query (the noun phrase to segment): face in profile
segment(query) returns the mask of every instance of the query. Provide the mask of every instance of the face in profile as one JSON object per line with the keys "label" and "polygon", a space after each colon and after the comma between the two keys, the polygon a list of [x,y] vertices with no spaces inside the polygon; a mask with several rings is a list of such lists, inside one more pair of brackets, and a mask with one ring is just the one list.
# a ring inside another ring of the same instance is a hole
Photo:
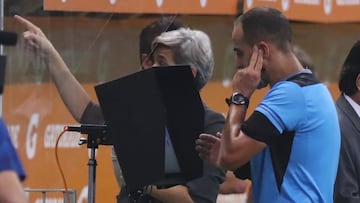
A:
{"label": "face in profile", "polygon": [[142,54],[141,57],[142,69],[148,69],[153,67],[164,66],[169,66],[176,65],[173,59],[173,57],[172,50],[169,48],[165,46],[158,46],[151,55],[153,56],[151,57],[146,54]]}
{"label": "face in profile", "polygon": [[246,68],[249,64],[252,52],[252,47],[247,43],[243,40],[243,31],[241,27],[242,26],[234,26],[234,28],[232,34],[232,38],[234,47],[235,57],[235,63],[236,69],[241,69]]}
{"label": "face in profile", "polygon": [[176,64],[173,58],[173,54],[171,49],[163,46],[158,46],[154,52],[154,62],[153,67],[162,66],[169,66],[176,65]]}
{"label": "face in profile", "polygon": [[[171,49],[165,46],[158,46],[154,52],[154,63],[152,67],[167,66],[171,66],[180,65],[176,63],[173,56],[173,53]],[[197,74],[197,68],[191,65],[191,71],[193,75],[194,79],[195,78]]]}
{"label": "face in profile", "polygon": [[[244,34],[241,25],[235,25],[232,34],[232,38],[234,46],[235,58],[235,65],[237,70],[245,68],[249,66],[253,48],[244,40]],[[265,87],[269,84],[265,78],[265,70],[263,67],[261,77],[262,78],[258,86],[258,90]]]}

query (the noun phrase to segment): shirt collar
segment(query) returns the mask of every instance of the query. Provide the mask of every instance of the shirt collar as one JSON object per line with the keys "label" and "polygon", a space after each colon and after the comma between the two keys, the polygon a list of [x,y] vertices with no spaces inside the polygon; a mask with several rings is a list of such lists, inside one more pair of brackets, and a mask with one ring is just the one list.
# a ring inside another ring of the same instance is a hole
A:
{"label": "shirt collar", "polygon": [[358,104],[351,98],[345,94],[344,95],[345,99],[346,99],[355,111],[359,118],[360,118],[360,105]]}
{"label": "shirt collar", "polygon": [[311,74],[313,72],[309,69],[302,69],[300,70],[295,72],[287,76],[280,81],[285,81],[289,79],[290,78],[291,78],[296,75],[300,74],[305,73]]}

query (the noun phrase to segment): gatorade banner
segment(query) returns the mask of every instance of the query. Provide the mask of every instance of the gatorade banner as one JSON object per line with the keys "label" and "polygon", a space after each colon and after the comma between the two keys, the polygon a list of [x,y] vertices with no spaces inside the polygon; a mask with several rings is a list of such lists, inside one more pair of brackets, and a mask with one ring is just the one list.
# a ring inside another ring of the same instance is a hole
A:
{"label": "gatorade banner", "polygon": [[228,14],[232,15],[236,14],[238,0],[165,0],[90,0],[92,1],[84,0],[44,0],[44,10],[71,11],[96,12],[128,13],[155,13],[178,14]]}
{"label": "gatorade banner", "polygon": [[358,0],[292,0],[244,0],[244,10],[246,11],[252,8],[259,6],[270,6],[278,9],[284,13],[288,18],[292,20],[314,22],[327,23],[350,22],[356,22],[360,21],[360,1]]}
{"label": "gatorade banner", "polygon": [[[90,1],[84,0],[44,0],[44,10],[69,11],[96,12],[129,13],[149,13],[184,14],[200,14],[233,15],[237,14],[238,6],[243,1],[235,0],[175,0],[94,0]],[[356,22],[360,21],[360,0],[244,0],[244,11],[257,6],[269,6],[277,8],[285,14],[288,18],[292,20],[327,23],[340,22]]]}

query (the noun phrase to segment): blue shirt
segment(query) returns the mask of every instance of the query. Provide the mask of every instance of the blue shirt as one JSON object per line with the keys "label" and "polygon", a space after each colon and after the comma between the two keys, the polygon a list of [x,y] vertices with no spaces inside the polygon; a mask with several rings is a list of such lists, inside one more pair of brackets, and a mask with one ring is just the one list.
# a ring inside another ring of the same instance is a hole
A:
{"label": "blue shirt", "polygon": [[181,171],[172,143],[169,133],[167,128],[165,128],[165,173],[180,173]]}
{"label": "blue shirt", "polygon": [[[297,74],[300,76],[279,82],[272,87],[263,100],[256,109],[253,115],[258,114],[257,118],[252,120],[263,121],[264,127],[259,129],[259,125],[253,128],[249,127],[248,132],[244,132],[255,139],[266,142],[267,146],[263,151],[255,156],[251,161],[251,175],[254,198],[255,202],[266,203],[278,202],[282,203],[291,202],[299,202],[304,203],[311,202],[318,203],[333,202],[333,187],[335,180],[338,164],[340,145],[340,133],[337,115],[333,100],[325,85],[314,81],[312,74]],[[244,125],[254,125],[250,121],[246,121]]]}
{"label": "blue shirt", "polygon": [[3,119],[0,118],[0,172],[10,170],[15,171],[18,175],[21,181],[25,179],[25,172],[22,166],[16,151],[10,139],[7,128],[3,120]]}

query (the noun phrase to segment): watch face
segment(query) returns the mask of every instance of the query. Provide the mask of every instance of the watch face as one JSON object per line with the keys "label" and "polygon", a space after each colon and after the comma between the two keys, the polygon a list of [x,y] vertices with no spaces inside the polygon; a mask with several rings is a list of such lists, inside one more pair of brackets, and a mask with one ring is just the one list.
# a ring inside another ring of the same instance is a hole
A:
{"label": "watch face", "polygon": [[236,92],[235,93],[234,92],[230,98],[226,98],[225,100],[228,105],[234,104],[237,105],[245,105],[247,109],[249,103],[249,99],[240,93]]}
{"label": "watch face", "polygon": [[232,102],[235,104],[243,105],[247,102],[245,101],[246,99],[243,95],[239,93],[234,93],[236,94],[233,94],[232,98]]}
{"label": "watch face", "polygon": [[245,105],[247,108],[249,100],[243,95],[240,93],[236,92],[232,95],[231,99],[232,97],[231,103],[238,105]]}

